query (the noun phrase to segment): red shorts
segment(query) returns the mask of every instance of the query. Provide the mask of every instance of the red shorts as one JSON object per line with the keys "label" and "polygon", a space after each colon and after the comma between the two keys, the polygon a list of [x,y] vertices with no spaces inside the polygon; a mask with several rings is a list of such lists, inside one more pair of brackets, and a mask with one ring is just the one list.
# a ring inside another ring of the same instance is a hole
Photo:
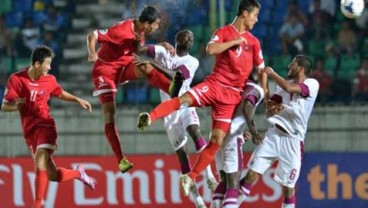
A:
{"label": "red shorts", "polygon": [[213,122],[212,127],[214,129],[221,129],[227,133],[229,129],[235,109],[241,100],[241,91],[239,90],[221,85],[219,83],[206,79],[206,80],[190,89],[189,92],[193,99],[193,106],[199,107],[210,106],[212,107],[212,118]]}
{"label": "red shorts", "polygon": [[133,56],[128,56],[124,59],[119,61],[119,64],[106,62],[99,60],[95,62],[92,72],[92,77],[94,85],[93,97],[94,96],[98,96],[102,94],[108,93],[112,93],[112,97],[115,97],[115,95],[117,91],[117,87],[120,78],[128,66],[132,64]]}
{"label": "red shorts", "polygon": [[57,137],[57,129],[55,125],[54,121],[51,123],[39,124],[32,128],[30,132],[26,134],[25,139],[26,144],[33,153],[35,153],[37,148],[44,148],[49,149],[53,151],[57,149],[57,143],[56,145]]}

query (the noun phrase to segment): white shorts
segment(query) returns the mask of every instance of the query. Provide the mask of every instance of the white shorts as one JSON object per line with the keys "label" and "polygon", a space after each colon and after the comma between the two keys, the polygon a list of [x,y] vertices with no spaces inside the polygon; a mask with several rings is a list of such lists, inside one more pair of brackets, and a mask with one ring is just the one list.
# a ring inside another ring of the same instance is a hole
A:
{"label": "white shorts", "polygon": [[215,159],[216,161],[216,166],[218,171],[222,170],[226,173],[232,173],[243,170],[243,154],[242,149],[244,142],[244,132],[247,125],[242,109],[245,101],[250,94],[258,98],[255,104],[255,109],[263,99],[263,90],[257,85],[248,82],[246,87],[250,89],[244,91],[242,96],[242,100],[238,106],[234,114],[231,124],[229,133],[226,137],[223,143],[222,147],[218,152]]}
{"label": "white shorts", "polygon": [[235,139],[233,139],[224,146],[220,148],[216,155],[215,159],[216,165],[217,170],[219,171],[223,170],[226,173],[232,173],[243,170],[243,154],[242,147],[244,143],[243,135],[242,137],[238,137]]}
{"label": "white shorts", "polygon": [[188,135],[186,130],[189,125],[200,125],[199,119],[196,111],[194,107],[189,107],[191,108],[186,108],[176,111],[169,115],[164,118],[164,126],[166,130],[170,143],[175,151],[177,151],[177,150],[185,145],[188,139]]}
{"label": "white shorts", "polygon": [[[231,125],[229,135],[225,139],[222,146],[217,153],[215,158],[216,166],[217,170],[219,171],[223,170],[226,173],[232,173],[243,170],[243,155],[242,148],[244,143],[244,139],[243,134],[246,123],[245,119],[241,111],[241,107],[238,107],[236,111],[233,119]],[[238,106],[242,106],[243,102],[242,103]]]}
{"label": "white shorts", "polygon": [[262,144],[257,147],[254,151],[249,161],[248,166],[250,169],[260,174],[262,174],[272,165],[274,161],[278,160],[278,164],[275,171],[274,179],[282,185],[287,187],[294,188],[300,174],[301,162],[302,157],[303,153],[303,142],[292,137],[290,135],[283,132],[275,127],[271,127],[267,131],[264,139]]}

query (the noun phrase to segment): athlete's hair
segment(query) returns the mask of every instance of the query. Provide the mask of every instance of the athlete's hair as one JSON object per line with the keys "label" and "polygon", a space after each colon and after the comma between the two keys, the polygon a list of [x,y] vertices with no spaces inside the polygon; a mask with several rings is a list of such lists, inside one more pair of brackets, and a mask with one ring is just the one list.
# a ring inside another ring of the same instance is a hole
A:
{"label": "athlete's hair", "polygon": [[260,3],[256,0],[241,0],[239,4],[238,9],[237,16],[239,16],[245,11],[250,12],[248,13],[252,12],[255,7],[260,9],[261,7]]}
{"label": "athlete's hair", "polygon": [[43,63],[45,59],[50,57],[52,58],[54,57],[54,53],[52,49],[47,46],[43,45],[42,46],[38,46],[37,48],[33,50],[31,57],[32,61],[32,65],[38,62],[42,64]]}
{"label": "athlete's hair", "polygon": [[304,67],[304,72],[306,76],[310,76],[309,75],[312,69],[313,65],[313,61],[308,56],[302,55],[299,55],[295,56],[295,59],[298,65]]}
{"label": "athlete's hair", "polygon": [[193,45],[194,37],[193,32],[187,29],[183,29],[176,34],[175,39],[176,44],[177,48],[179,48],[185,51],[187,51],[189,52]]}
{"label": "athlete's hair", "polygon": [[144,8],[138,19],[141,22],[148,22],[150,24],[154,23],[157,20],[155,19],[160,19],[161,17],[159,10],[152,6],[148,6]]}

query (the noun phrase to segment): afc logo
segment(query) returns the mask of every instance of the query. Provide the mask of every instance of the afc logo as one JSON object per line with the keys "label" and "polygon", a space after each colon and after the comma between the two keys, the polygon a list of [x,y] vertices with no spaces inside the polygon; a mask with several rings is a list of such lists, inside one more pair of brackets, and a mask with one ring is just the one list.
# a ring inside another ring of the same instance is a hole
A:
{"label": "afc logo", "polygon": [[108,30],[106,29],[100,29],[99,32],[101,35],[106,35],[108,32]]}

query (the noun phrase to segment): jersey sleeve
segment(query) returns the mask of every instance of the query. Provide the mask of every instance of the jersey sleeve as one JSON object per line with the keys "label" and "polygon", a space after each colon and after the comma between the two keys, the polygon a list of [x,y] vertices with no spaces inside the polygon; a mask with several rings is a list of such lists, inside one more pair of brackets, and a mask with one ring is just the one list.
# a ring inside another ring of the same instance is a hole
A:
{"label": "jersey sleeve", "polygon": [[63,91],[62,87],[58,84],[55,77],[52,77],[53,86],[53,90],[51,91],[51,95],[57,97],[63,92]]}
{"label": "jersey sleeve", "polygon": [[304,97],[317,97],[317,96],[319,89],[319,84],[317,80],[316,79],[308,78],[301,84],[301,90],[302,88],[301,96]]}
{"label": "jersey sleeve", "polygon": [[259,68],[263,68],[265,67],[264,58],[263,60],[263,55],[260,43],[256,38],[255,44],[253,56],[253,60],[255,67]]}
{"label": "jersey sleeve", "polygon": [[256,84],[254,83],[247,83],[244,92],[246,93],[245,96],[245,100],[249,100],[253,106],[257,106],[264,98],[264,92],[262,88]]}
{"label": "jersey sleeve", "polygon": [[107,29],[102,29],[94,31],[94,33],[97,37],[97,41],[100,43],[105,42],[107,42],[115,44],[121,44],[124,40],[129,39],[135,39],[135,37],[133,33],[131,28],[127,28],[131,25],[129,24],[124,24],[124,22],[120,22],[122,23],[118,23]]}
{"label": "jersey sleeve", "polygon": [[199,63],[199,61],[195,58],[194,58],[189,61],[186,62],[178,67],[179,69],[182,73],[185,79],[193,78],[197,69],[198,69]]}
{"label": "jersey sleeve", "polygon": [[12,75],[9,79],[6,86],[3,98],[3,103],[10,103],[14,102],[16,98],[19,98],[20,86],[20,84],[18,79],[16,76]]}
{"label": "jersey sleeve", "polygon": [[270,99],[271,100],[277,103],[282,103],[283,99],[281,95],[282,88],[279,86],[278,87],[277,85],[276,90],[272,95]]}
{"label": "jersey sleeve", "polygon": [[169,59],[170,55],[168,51],[163,47],[158,45],[148,45],[148,48],[147,55],[152,58],[157,60],[158,59],[165,59],[163,60]]}
{"label": "jersey sleeve", "polygon": [[211,39],[208,44],[215,43],[220,43],[224,42],[224,30],[219,29],[215,31]]}

